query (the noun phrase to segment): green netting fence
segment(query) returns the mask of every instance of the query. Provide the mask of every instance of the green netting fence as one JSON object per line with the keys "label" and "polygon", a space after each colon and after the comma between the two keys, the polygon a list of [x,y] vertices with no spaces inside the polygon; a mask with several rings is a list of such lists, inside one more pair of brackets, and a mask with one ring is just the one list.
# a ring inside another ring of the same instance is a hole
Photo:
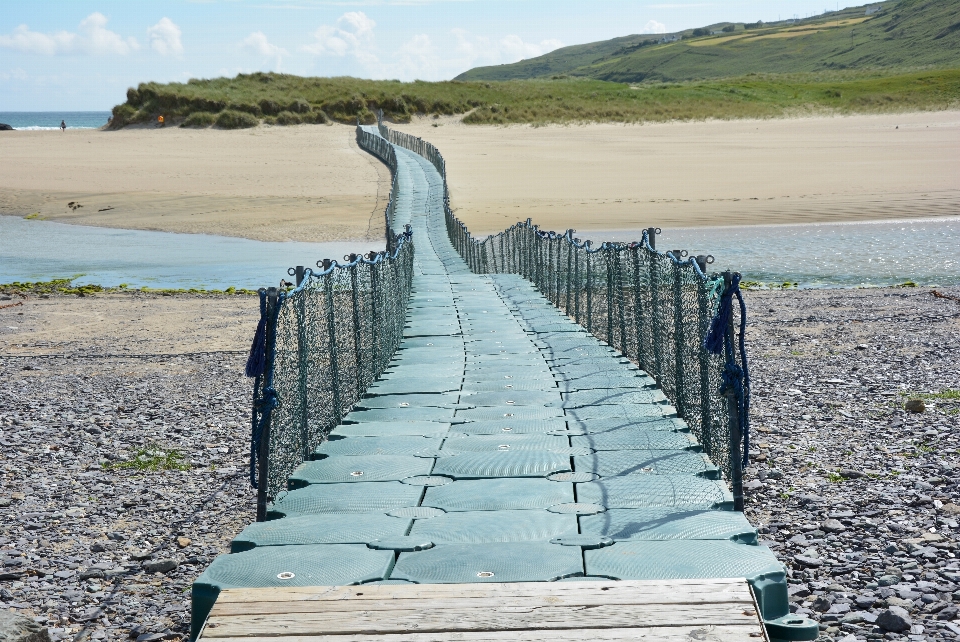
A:
{"label": "green netting fence", "polygon": [[251,442],[251,481],[258,489],[258,521],[265,518],[267,502],[286,489],[287,477],[317,447],[387,366],[401,340],[412,281],[414,250],[411,229],[395,234],[392,223],[397,191],[396,158],[393,147],[378,135],[357,127],[357,143],[390,167],[394,178],[386,211],[387,251],[344,257],[345,265],[331,260],[317,261],[317,269],[296,270],[297,288],[287,291],[275,289],[261,290],[261,317],[246,374],[255,377],[254,391],[253,436]]}
{"label": "green netting fence", "polygon": [[[544,231],[527,219],[498,234],[476,239],[450,209],[445,162],[437,148],[422,139],[389,129],[379,120],[380,136],[392,143],[418,153],[432,163],[443,178],[446,223],[449,239],[473,272],[485,274],[518,274],[531,281],[546,298],[587,330],[649,372],[691,428],[704,449],[732,485],[737,507],[742,509],[742,474],[749,446],[749,373],[744,344],[745,310],[739,291],[739,273],[706,273],[713,256],[688,257],[686,250],[657,251],[655,243],[659,229],[647,228],[636,243],[594,243],[576,238],[572,229],[562,233]],[[732,305],[735,295],[741,305]]]}

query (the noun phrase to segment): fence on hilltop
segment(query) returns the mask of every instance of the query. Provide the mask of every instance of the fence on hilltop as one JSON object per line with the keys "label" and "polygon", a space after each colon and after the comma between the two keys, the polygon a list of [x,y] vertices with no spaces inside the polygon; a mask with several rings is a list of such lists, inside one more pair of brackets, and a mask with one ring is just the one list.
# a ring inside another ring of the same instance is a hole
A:
{"label": "fence on hilltop", "polygon": [[393,230],[397,193],[397,160],[393,145],[415,152],[430,161],[443,179],[446,227],[450,241],[474,273],[515,273],[532,282],[547,299],[586,329],[647,371],[656,381],[732,487],[737,510],[743,510],[742,475],[748,449],[749,377],[744,345],[745,307],[739,293],[739,273],[706,274],[711,257],[686,257],[684,250],[658,251],[655,245],[657,229],[647,229],[637,243],[593,243],[575,238],[573,229],[562,233],[541,230],[528,219],[492,236],[477,240],[451,210],[444,159],[435,146],[419,138],[387,128],[378,117],[378,134],[357,125],[357,143],[391,168],[392,184],[385,216],[387,251],[364,256],[350,255],[345,266],[333,261],[318,261],[319,272],[308,269],[297,273],[298,286],[291,291],[261,290],[261,320],[247,370],[255,378],[250,480],[258,487],[258,520],[265,519],[267,499],[286,489],[287,478],[361,398],[368,386],[384,371],[402,338],[406,307],[412,285],[414,247],[410,228],[399,234]]}

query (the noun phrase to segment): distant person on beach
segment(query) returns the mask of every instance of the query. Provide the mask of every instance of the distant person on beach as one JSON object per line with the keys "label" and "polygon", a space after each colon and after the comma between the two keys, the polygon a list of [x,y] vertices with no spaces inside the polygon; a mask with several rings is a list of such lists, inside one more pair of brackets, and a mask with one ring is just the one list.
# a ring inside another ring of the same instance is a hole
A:
{"label": "distant person on beach", "polygon": [[64,132],[65,132],[66,126],[65,122],[66,121],[62,120],[60,126],[61,131]]}
{"label": "distant person on beach", "polygon": [[163,127],[164,125],[164,117],[163,115],[159,115],[157,121],[157,126],[159,127]]}

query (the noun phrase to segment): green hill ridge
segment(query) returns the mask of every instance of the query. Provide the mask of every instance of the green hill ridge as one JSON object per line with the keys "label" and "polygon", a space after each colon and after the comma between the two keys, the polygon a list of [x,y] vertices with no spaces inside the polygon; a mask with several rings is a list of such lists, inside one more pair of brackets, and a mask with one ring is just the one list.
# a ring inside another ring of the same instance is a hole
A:
{"label": "green hill ridge", "polygon": [[722,23],[665,35],[632,35],[605,41],[565,47],[539,57],[505,65],[473,68],[457,77],[460,81],[497,81],[568,76],[623,83],[650,81],[673,82],[739,76],[751,73],[788,73],[851,70],[945,68],[960,66],[960,0],[890,0],[841,10],[802,20],[771,23]]}

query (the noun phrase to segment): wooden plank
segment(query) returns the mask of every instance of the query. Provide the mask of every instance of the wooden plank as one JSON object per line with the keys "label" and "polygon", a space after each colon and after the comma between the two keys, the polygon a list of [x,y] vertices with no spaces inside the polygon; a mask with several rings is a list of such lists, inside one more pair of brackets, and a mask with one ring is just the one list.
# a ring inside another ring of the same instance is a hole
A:
{"label": "wooden plank", "polygon": [[744,578],[709,578],[689,580],[595,581],[449,584],[352,585],[348,586],[230,589],[221,592],[216,604],[274,601],[282,602],[356,599],[374,601],[388,599],[426,599],[448,597],[452,595],[459,597],[535,597],[542,596],[557,597],[567,594],[578,595],[610,595],[622,593],[659,594],[687,592],[694,593],[730,593],[750,595],[748,585]]}
{"label": "wooden plank", "polygon": [[759,623],[757,612],[739,605],[719,604],[698,605],[640,605],[626,609],[619,605],[588,607],[543,607],[475,608],[383,611],[371,610],[351,612],[348,617],[341,613],[303,613],[293,618],[285,614],[230,616],[210,616],[204,637],[209,639],[225,637],[255,637],[262,636],[378,633],[481,631],[559,629],[605,629],[609,628],[746,625]]}
{"label": "wooden plank", "polygon": [[[699,626],[690,625],[668,628],[628,628],[581,630],[503,631],[420,633],[386,634],[382,635],[364,634],[304,636],[300,635],[283,636],[283,642],[520,642],[568,642],[572,639],[606,642],[618,642],[632,640],[642,640],[652,642],[693,642],[699,640],[714,642],[741,642],[764,639],[758,624],[749,625]],[[217,638],[218,642],[252,642],[252,637],[235,637],[231,638]],[[277,640],[277,636],[264,634],[261,639]]]}
{"label": "wooden plank", "polygon": [[693,593],[681,592],[640,594],[634,593],[616,593],[612,591],[608,594],[578,596],[567,593],[557,596],[517,597],[458,597],[454,595],[440,598],[363,600],[311,601],[276,602],[278,601],[217,603],[210,615],[217,616],[316,613],[340,613],[346,616],[357,611],[378,611],[473,608],[493,609],[499,607],[507,608],[574,607],[588,607],[610,605],[632,606],[651,605],[714,604],[736,605],[742,608],[752,608],[753,600],[749,593]]}

